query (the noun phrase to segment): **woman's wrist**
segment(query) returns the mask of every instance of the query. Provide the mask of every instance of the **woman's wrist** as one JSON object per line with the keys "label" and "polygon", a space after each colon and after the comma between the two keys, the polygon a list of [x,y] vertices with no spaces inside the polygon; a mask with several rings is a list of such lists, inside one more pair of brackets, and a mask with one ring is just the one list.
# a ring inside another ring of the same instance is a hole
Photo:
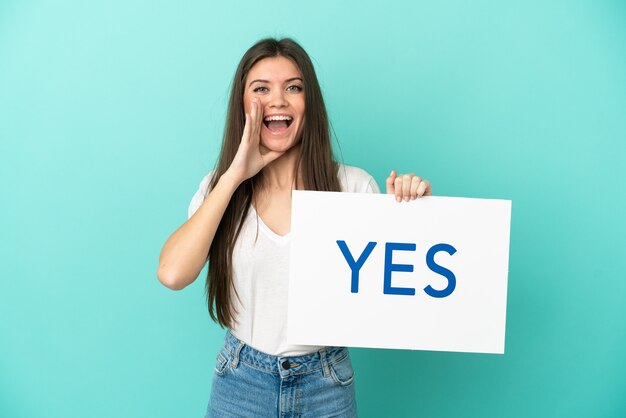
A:
{"label": "woman's wrist", "polygon": [[245,179],[241,179],[228,171],[226,171],[220,178],[218,181],[218,184],[221,184],[226,187],[230,189],[231,189],[233,193]]}

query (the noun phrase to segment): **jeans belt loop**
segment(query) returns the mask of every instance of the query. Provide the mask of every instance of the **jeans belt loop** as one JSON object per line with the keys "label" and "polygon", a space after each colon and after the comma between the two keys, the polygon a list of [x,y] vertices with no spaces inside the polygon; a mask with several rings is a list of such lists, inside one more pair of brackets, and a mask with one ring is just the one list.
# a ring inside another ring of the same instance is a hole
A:
{"label": "jeans belt loop", "polygon": [[240,353],[245,344],[242,341],[238,340],[239,344],[236,346],[233,354],[233,358],[231,364],[233,368],[237,368],[239,361],[239,359]]}
{"label": "jeans belt loop", "polygon": [[325,348],[323,348],[319,350],[321,363],[323,372],[323,376],[326,377],[330,376],[330,372],[328,363],[326,355],[327,354]]}

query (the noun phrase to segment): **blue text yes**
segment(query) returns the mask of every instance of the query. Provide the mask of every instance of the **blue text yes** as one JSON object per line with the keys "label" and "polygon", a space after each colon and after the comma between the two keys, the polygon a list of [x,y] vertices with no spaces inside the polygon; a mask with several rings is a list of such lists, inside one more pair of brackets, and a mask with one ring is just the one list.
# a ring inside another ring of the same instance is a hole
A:
{"label": "blue text yes", "polygon": [[[410,264],[394,264],[392,260],[394,251],[416,251],[416,244],[408,243],[397,243],[387,242],[385,246],[384,281],[383,293],[395,295],[415,295],[415,288],[393,287],[391,281],[393,271],[402,272],[413,272],[414,266]],[[455,254],[456,250],[452,245],[441,243],[432,246],[428,251],[426,255],[426,264],[430,270],[446,278],[448,282],[447,287],[442,290],[437,290],[429,285],[424,288],[424,292],[430,296],[436,298],[443,298],[449,296],[454,290],[456,286],[456,278],[453,272],[435,263],[434,258],[436,253],[443,251],[451,255]],[[351,270],[351,293],[358,293],[359,281],[359,271],[377,244],[376,242],[369,242],[356,261],[344,240],[336,240],[337,244]]]}

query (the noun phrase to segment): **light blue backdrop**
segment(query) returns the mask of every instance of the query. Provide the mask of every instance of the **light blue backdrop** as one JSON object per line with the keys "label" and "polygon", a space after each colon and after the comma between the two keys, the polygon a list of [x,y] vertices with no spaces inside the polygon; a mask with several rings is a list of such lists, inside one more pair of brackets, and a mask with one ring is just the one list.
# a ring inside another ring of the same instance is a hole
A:
{"label": "light blue backdrop", "polygon": [[156,282],[157,257],[166,238],[186,219],[187,205],[202,176],[213,166],[220,142],[229,84],[239,58],[250,45],[263,36],[291,36],[300,41],[314,59],[344,162],[366,168],[382,184],[389,170],[414,171],[432,180],[436,195],[513,199],[506,355],[353,349],[361,417],[626,417],[626,280],[625,273],[626,29],[626,4],[622,1],[392,1],[240,2],[116,0],[102,1],[0,1],[0,416],[8,418],[63,417],[201,417],[207,402],[214,359],[223,334],[207,317],[202,278],[182,292],[172,292]]}

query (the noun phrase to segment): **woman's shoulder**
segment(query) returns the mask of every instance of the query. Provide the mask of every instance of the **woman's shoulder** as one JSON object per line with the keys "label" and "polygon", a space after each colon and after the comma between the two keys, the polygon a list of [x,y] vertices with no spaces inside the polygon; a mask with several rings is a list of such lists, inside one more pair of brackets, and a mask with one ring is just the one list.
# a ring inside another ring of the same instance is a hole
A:
{"label": "woman's shoulder", "polygon": [[338,178],[340,182],[342,191],[345,192],[368,193],[379,193],[379,189],[375,180],[368,172],[358,167],[342,164],[338,164]]}

